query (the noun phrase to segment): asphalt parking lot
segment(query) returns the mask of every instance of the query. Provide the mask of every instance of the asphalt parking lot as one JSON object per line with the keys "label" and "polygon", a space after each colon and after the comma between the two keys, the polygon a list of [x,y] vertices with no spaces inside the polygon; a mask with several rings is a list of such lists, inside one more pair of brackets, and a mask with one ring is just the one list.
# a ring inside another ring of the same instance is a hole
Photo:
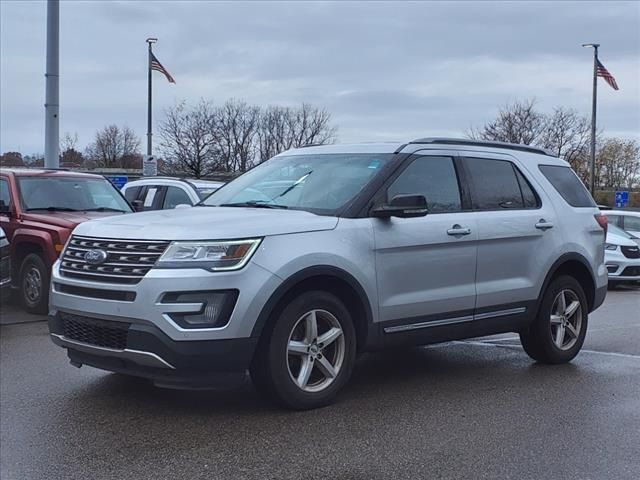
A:
{"label": "asphalt parking lot", "polygon": [[[563,479],[640,479],[640,288],[610,291],[604,306],[592,315],[587,340],[582,353],[571,364],[553,367],[533,364],[511,335],[368,355],[359,360],[353,379],[335,406],[308,412],[286,412],[264,402],[249,385],[227,393],[159,390],[146,382],[88,368],[76,369],[68,364],[65,353],[50,342],[45,321],[34,321],[0,326],[0,478],[5,479],[158,479],[165,478],[250,479],[281,478],[394,479],[440,478]],[[18,313],[14,306],[1,309],[3,323],[39,319]]]}

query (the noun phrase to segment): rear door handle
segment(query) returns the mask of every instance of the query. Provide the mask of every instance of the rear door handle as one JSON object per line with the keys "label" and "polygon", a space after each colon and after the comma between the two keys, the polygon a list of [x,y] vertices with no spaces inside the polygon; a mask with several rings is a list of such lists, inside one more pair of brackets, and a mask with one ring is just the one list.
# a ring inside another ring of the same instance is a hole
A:
{"label": "rear door handle", "polygon": [[455,224],[453,227],[447,230],[447,234],[451,236],[457,236],[468,235],[471,233],[471,229],[462,227],[458,224]]}
{"label": "rear door handle", "polygon": [[545,231],[554,227],[553,223],[545,221],[544,219],[540,219],[538,223],[535,224],[535,228]]}

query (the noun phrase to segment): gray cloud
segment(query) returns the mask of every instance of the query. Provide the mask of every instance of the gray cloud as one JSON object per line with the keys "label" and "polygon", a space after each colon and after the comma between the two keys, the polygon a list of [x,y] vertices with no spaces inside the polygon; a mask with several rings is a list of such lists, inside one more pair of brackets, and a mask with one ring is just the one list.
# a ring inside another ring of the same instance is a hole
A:
{"label": "gray cloud", "polygon": [[[599,122],[607,134],[640,137],[640,4],[636,2],[351,2],[331,3],[309,2],[234,2],[68,1],[61,4],[61,132],[78,132],[82,145],[88,143],[97,129],[109,123],[127,124],[144,136],[146,112],[146,36],[158,36],[156,54],[179,83],[170,86],[158,73],[154,77],[155,119],[161,118],[162,109],[181,99],[195,101],[203,96],[219,102],[234,96],[259,104],[293,104],[306,101],[328,107],[339,129],[340,141],[403,139],[417,135],[456,135],[491,118],[501,104],[516,98],[536,97],[545,111],[562,104],[590,113],[591,52],[579,47],[582,42],[596,41],[602,44],[601,59],[618,80],[621,90],[616,93],[600,82]],[[46,3],[5,1],[0,4],[0,98],[0,150],[42,151]]]}

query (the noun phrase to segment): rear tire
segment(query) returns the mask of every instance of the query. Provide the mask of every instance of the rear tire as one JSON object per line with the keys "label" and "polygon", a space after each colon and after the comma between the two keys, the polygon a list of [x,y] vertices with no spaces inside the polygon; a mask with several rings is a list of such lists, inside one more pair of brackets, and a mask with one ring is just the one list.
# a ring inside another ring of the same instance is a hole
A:
{"label": "rear tire", "polygon": [[523,348],[530,357],[539,362],[550,364],[557,364],[569,362],[578,354],[583,344],[586,335],[588,319],[588,305],[583,289],[577,280],[570,276],[560,276],[552,281],[544,293],[539,307],[537,316],[527,331],[520,333],[520,338]]}
{"label": "rear tire", "polygon": [[348,310],[336,296],[324,291],[308,291],[297,296],[269,321],[269,330],[264,332],[250,369],[251,377],[257,389],[266,394],[278,403],[291,409],[302,410],[317,408],[331,403],[350,377],[355,362],[356,350],[355,328]]}
{"label": "rear tire", "polygon": [[33,253],[26,256],[22,263],[20,270],[19,282],[21,303],[26,311],[33,314],[48,314],[49,288],[50,276],[49,271],[41,257],[37,254]]}

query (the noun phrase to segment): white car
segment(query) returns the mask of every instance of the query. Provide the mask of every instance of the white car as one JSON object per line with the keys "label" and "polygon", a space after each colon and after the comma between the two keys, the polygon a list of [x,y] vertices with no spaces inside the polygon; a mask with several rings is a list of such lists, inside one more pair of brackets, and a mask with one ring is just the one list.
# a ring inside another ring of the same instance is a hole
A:
{"label": "white car", "polygon": [[129,182],[122,187],[122,192],[136,210],[142,211],[172,209],[179,205],[195,205],[222,186],[223,182],[210,181],[197,179],[185,179],[169,177],[149,177]]}
{"label": "white car", "polygon": [[631,234],[636,237],[640,238],[640,211],[616,210],[610,210],[605,213],[609,219],[609,223],[614,225]]}
{"label": "white car", "polygon": [[640,281],[640,239],[609,223],[605,247],[605,263],[608,273],[609,282],[626,281]]}

